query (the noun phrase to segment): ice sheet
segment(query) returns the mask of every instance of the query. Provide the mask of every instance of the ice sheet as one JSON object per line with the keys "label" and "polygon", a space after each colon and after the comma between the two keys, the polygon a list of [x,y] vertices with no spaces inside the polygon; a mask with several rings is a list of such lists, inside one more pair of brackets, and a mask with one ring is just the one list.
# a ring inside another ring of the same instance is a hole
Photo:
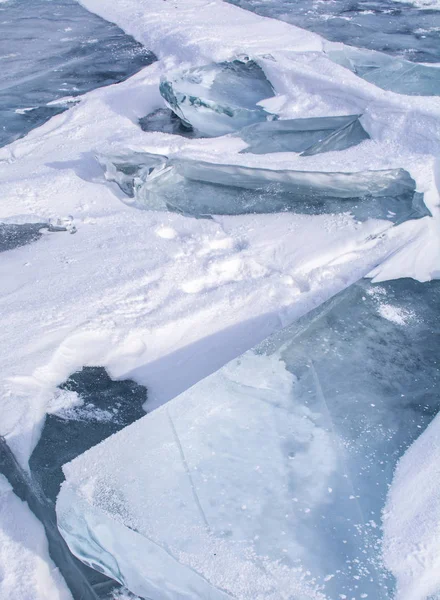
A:
{"label": "ice sheet", "polygon": [[440,4],[438,0],[404,0],[397,2],[393,0],[359,0],[355,3],[348,0],[341,0],[337,2],[324,2],[316,0],[235,0],[226,0],[233,4],[267,17],[273,17],[318,33],[329,40],[397,55],[416,62],[440,62],[438,35],[440,24]]}
{"label": "ice sheet", "polygon": [[314,215],[323,214],[351,213],[358,221],[373,218],[401,222],[413,218],[420,218],[431,214],[424,204],[420,194],[415,193],[415,183],[407,172],[402,169],[353,173],[333,173],[307,172],[288,170],[279,171],[167,158],[159,155],[135,153],[131,155],[111,157],[100,155],[96,156],[104,170],[106,179],[117,184],[132,201],[134,206],[151,210],[169,210],[192,216],[203,217],[214,215],[235,215],[253,213],[291,212]]}
{"label": "ice sheet", "polygon": [[0,56],[2,68],[2,79],[0,85],[0,147],[11,142],[65,110],[75,102],[75,98],[94,88],[122,81],[153,61],[155,56],[113,24],[107,22],[88,12],[73,0],[13,0],[0,6]]}
{"label": "ice sheet", "polygon": [[95,562],[137,594],[148,597],[181,598],[295,599],[326,598],[391,598],[393,583],[381,562],[380,515],[397,460],[434,417],[440,407],[437,326],[440,284],[404,280],[378,285],[361,281],[307,316],[215,373],[166,405],[65,466],[66,479],[57,502],[60,527],[72,550],[88,562]]}

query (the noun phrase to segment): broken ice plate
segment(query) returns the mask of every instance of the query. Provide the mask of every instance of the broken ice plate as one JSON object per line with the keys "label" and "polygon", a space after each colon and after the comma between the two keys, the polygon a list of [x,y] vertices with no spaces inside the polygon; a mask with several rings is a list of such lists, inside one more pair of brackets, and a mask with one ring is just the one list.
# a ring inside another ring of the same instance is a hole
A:
{"label": "broken ice plate", "polygon": [[231,165],[209,163],[187,159],[172,158],[146,153],[133,153],[119,156],[96,156],[104,169],[106,179],[117,184],[136,207],[151,210],[168,210],[195,217],[206,217],[212,215],[229,215],[282,212],[287,211],[309,215],[324,214],[351,213],[358,221],[370,218],[385,219],[394,222],[431,215],[422,200],[423,196],[415,191],[415,183],[407,171],[398,169],[349,173],[333,172],[315,172],[284,170],[273,170]]}
{"label": "broken ice plate", "polygon": [[254,60],[244,57],[233,60],[211,64],[176,73],[171,73],[161,81],[160,91],[170,109],[188,126],[207,136],[219,136],[239,130],[252,123],[278,118],[256,104],[262,100],[274,96],[274,90],[260,66]]}
{"label": "broken ice plate", "polygon": [[341,151],[356,145],[370,137],[363,127],[359,120],[360,115],[307,118],[269,121],[255,124],[246,127],[236,134],[249,145],[241,153],[261,154],[279,152],[301,152],[303,156],[307,156],[330,151]]}

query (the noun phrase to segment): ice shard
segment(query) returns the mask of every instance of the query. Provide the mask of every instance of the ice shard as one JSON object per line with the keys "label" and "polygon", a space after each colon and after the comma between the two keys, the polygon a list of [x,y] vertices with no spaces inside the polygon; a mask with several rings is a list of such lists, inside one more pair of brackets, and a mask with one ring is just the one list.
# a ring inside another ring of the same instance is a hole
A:
{"label": "ice shard", "polygon": [[94,445],[145,415],[142,407],[148,397],[146,388],[130,380],[113,381],[103,367],[84,367],[81,371],[74,373],[58,388],[49,414],[47,414],[40,438],[29,460],[29,465],[33,478],[37,481],[43,492],[51,501],[55,501],[63,478],[61,467],[64,463],[68,462]]}
{"label": "ice shard", "polygon": [[160,91],[170,109],[188,126],[209,137],[213,137],[233,132],[253,123],[278,118],[256,103],[274,96],[274,90],[260,66],[254,60],[243,58],[198,67],[182,72],[171,74],[160,83]]}
{"label": "ice shard", "polygon": [[361,124],[359,120],[360,115],[349,115],[347,116],[325,117],[270,121],[251,125],[240,131],[237,135],[249,145],[241,153],[263,154],[277,152],[301,152],[304,157],[324,152],[344,150],[356,145],[370,137]]}
{"label": "ice shard", "polygon": [[327,54],[331,60],[349,69],[358,76],[383,89],[406,95],[431,96],[440,96],[440,69],[434,66],[430,66],[414,63],[386,55],[381,53],[347,46],[339,50],[329,50]]}
{"label": "ice shard", "polygon": [[250,213],[270,213],[288,211],[310,215],[350,212],[359,220],[371,218],[386,219],[394,222],[431,215],[423,202],[421,194],[415,193],[415,183],[407,171],[400,169],[346,173],[331,173],[264,169],[209,163],[184,159],[172,158],[144,153],[133,153],[125,156],[111,157],[101,155],[97,157],[104,169],[106,179],[117,184],[136,207],[151,210],[169,210],[196,217],[206,217],[212,215],[234,215]]}
{"label": "ice shard", "polygon": [[169,600],[226,600],[328,600],[337,598],[391,600],[394,581],[381,565],[380,534],[381,511],[396,462],[439,410],[439,356],[438,315],[440,281],[423,284],[405,279],[377,285],[361,281],[155,411],[64,466],[66,478],[57,501],[59,526],[72,551],[86,563],[95,565],[142,597]]}

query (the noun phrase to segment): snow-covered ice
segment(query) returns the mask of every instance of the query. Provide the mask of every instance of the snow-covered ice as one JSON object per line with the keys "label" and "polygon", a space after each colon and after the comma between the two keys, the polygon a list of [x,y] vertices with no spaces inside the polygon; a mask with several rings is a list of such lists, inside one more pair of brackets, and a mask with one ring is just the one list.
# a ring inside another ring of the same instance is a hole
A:
{"label": "snow-covered ice", "polygon": [[[367,274],[377,282],[404,277],[427,281],[440,275],[439,206],[440,98],[411,96],[386,91],[329,59],[327,42],[314,33],[248,12],[219,0],[119,0],[84,0],[83,5],[118,26],[159,57],[155,62],[126,81],[79,96],[75,105],[0,151],[1,222],[7,224],[64,223],[66,232],[44,234],[32,243],[0,253],[1,368],[0,431],[24,467],[38,442],[47,412],[56,415],[57,387],[85,366],[105,368],[112,379],[132,379],[148,388],[147,422],[160,445],[162,432],[152,424],[167,412],[158,407]],[[393,226],[389,220],[369,219],[361,223],[348,214],[306,215],[289,213],[225,215],[202,220],[170,212],[138,210],[115,184],[106,181],[95,155],[157,154],[172,161],[214,165],[223,169],[263,170],[337,174],[404,169],[432,215]],[[140,119],[166,107],[159,91],[160,82],[170,74],[226,61],[245,55],[259,65],[276,94],[258,103],[263,110],[284,120],[362,114],[361,123],[370,138],[350,148],[308,156],[287,152],[266,155],[241,152],[248,144],[235,134],[214,138],[197,139],[160,131],[141,130]],[[426,577],[432,583],[428,559],[404,581],[398,567],[400,547],[385,543],[385,561],[402,588]],[[179,585],[192,585],[195,576],[153,544],[150,555],[152,579],[170,566],[181,574]],[[271,577],[253,568],[236,576],[236,586],[254,600],[256,591],[274,590]],[[412,309],[385,300],[378,304],[377,317],[395,327],[412,326]],[[317,583],[280,561],[272,574],[282,583],[284,577],[295,577],[297,588],[308,600]],[[31,592],[37,600],[64,593],[63,583],[53,579]],[[27,562],[26,572],[34,581],[42,564],[47,565],[47,552],[39,545],[37,562]],[[16,582],[22,567],[13,552],[6,568]],[[282,368],[275,379],[278,385],[293,385],[294,376]],[[9,503],[11,514],[32,516],[24,504]],[[197,582],[199,597],[206,598],[211,584]],[[344,487],[329,484],[324,488],[325,499]],[[172,582],[155,579],[162,596]],[[414,548],[424,537],[416,531],[411,542]],[[120,543],[127,539],[125,526],[121,525]],[[231,567],[236,553],[224,558]],[[408,528],[413,528],[413,517],[408,513]],[[175,470],[183,465],[178,452]],[[224,582],[215,582],[216,589],[224,589]],[[130,571],[137,587],[138,573]],[[434,557],[434,542],[427,553]],[[268,439],[276,450],[276,439]]]}

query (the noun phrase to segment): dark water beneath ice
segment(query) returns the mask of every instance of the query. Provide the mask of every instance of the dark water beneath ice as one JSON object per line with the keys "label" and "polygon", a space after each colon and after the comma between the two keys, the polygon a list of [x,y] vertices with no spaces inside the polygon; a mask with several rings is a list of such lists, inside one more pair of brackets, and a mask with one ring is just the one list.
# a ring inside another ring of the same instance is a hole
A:
{"label": "dark water beneath ice", "polygon": [[264,16],[276,18],[317,33],[329,40],[396,55],[411,61],[422,62],[440,62],[440,9],[428,8],[420,8],[409,3],[394,2],[390,0],[225,0],[231,3]]}
{"label": "dark water beneath ice", "polygon": [[109,593],[120,586],[99,571],[86,566],[73,556],[58,531],[54,507],[57,494],[63,479],[62,466],[94,445],[145,415],[142,407],[147,397],[147,389],[130,380],[113,381],[103,367],[85,367],[72,375],[60,386],[59,393],[76,394],[81,403],[77,406],[47,415],[40,439],[29,461],[30,473],[26,473],[16,461],[5,440],[0,435],[0,470],[8,479],[17,495],[28,503],[31,510],[43,524],[48,539],[50,556],[60,570],[75,600],[97,600],[101,598],[110,598]]}
{"label": "dark water beneath ice", "polygon": [[[155,60],[155,56],[118,27],[87,11],[74,0],[7,0],[0,4],[0,147],[23,136],[55,115],[64,111],[71,105],[74,98],[93,89],[122,81]],[[51,104],[64,98],[72,100]]]}

